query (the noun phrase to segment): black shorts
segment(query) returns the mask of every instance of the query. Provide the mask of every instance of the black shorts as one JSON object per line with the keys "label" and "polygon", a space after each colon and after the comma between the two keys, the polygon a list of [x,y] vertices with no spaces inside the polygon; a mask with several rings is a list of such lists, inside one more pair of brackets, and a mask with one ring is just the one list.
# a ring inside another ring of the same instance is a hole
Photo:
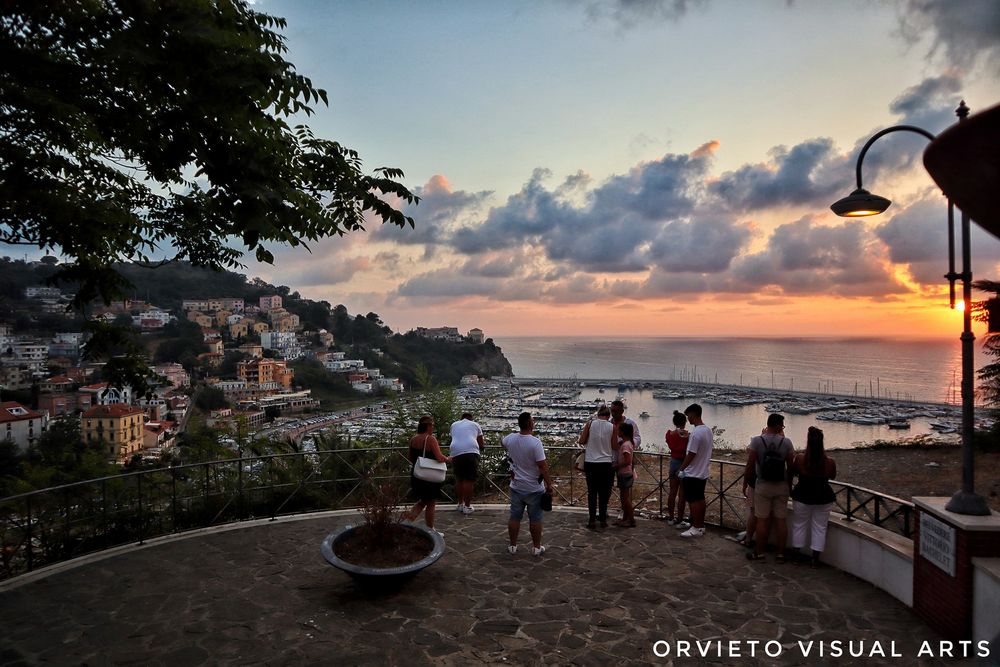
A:
{"label": "black shorts", "polygon": [[705,491],[707,479],[702,479],[690,477],[682,477],[682,482],[684,498],[688,503],[705,500]]}
{"label": "black shorts", "polygon": [[462,481],[473,481],[477,478],[479,454],[475,453],[468,453],[453,457],[452,461],[455,478]]}

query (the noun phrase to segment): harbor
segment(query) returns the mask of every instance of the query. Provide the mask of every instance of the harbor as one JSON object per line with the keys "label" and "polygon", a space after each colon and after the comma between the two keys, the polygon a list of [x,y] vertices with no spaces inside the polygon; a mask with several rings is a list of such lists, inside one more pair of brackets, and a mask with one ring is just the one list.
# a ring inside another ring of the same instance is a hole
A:
{"label": "harbor", "polygon": [[[499,378],[455,389],[462,408],[472,412],[492,443],[513,430],[520,412],[529,411],[535,416],[536,432],[548,445],[573,445],[586,421],[594,415],[600,405],[620,398],[626,405],[626,415],[637,421],[644,451],[663,451],[665,430],[672,427],[672,413],[696,401],[704,406],[706,423],[714,429],[718,449],[740,449],[763,427],[768,413],[776,412],[786,415],[786,435],[801,445],[808,426],[823,428],[828,448],[853,448],[877,441],[901,441],[923,435],[935,435],[945,442],[956,440],[960,424],[960,407],[948,404],[677,381],[618,382],[605,379],[583,379]],[[383,443],[408,432],[409,425],[401,426],[395,409],[382,400],[347,413],[316,416],[290,421],[273,430],[271,437],[286,437],[293,431],[307,449],[313,446],[313,434],[333,429],[353,440]],[[987,428],[990,421],[980,418],[976,428]]]}

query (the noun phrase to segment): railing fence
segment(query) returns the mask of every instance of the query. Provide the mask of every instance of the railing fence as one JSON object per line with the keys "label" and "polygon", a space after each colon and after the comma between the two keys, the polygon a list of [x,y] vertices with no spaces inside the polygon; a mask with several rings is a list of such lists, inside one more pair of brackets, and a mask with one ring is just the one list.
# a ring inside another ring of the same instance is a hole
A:
{"label": "railing fence", "polygon": [[[64,485],[0,499],[0,580],[94,552],[194,529],[254,519],[357,507],[369,482],[393,484],[402,492],[411,474],[405,448],[355,448],[349,449],[256,456],[140,471]],[[834,482],[837,508],[846,518],[881,526],[909,538],[912,534],[913,507],[912,503],[853,485]],[[713,459],[706,494],[706,522],[728,528],[743,529],[747,508],[741,492],[744,463]],[[637,451],[635,458],[636,479],[632,497],[639,515],[664,518],[670,497],[669,456]],[[556,486],[556,504],[586,507],[586,484],[576,462],[581,449],[549,446],[547,453]],[[506,502],[508,469],[504,450],[491,447],[481,457],[477,493],[480,502]],[[449,477],[441,491],[445,500],[454,502],[454,481]]]}

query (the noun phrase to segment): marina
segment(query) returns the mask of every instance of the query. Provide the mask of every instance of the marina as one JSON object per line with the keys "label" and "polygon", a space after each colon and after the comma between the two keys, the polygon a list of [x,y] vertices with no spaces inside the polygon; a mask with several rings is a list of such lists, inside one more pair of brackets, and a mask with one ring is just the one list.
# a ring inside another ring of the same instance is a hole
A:
{"label": "marina", "polygon": [[[462,409],[470,410],[483,428],[489,443],[498,444],[499,437],[514,430],[519,412],[530,411],[536,419],[536,433],[549,445],[574,445],[585,422],[594,416],[599,406],[619,397],[626,405],[626,415],[638,421],[644,451],[662,451],[674,410],[683,411],[692,401],[703,404],[706,422],[716,433],[715,447],[721,450],[744,447],[762,428],[770,412],[786,414],[786,435],[799,445],[804,444],[806,428],[814,425],[824,430],[827,448],[851,448],[878,440],[896,441],[933,433],[955,439],[960,426],[960,409],[946,404],[831,395],[675,381],[622,383],[605,380],[512,379],[492,380],[455,389]],[[306,449],[314,447],[312,435],[333,429],[354,440],[383,444],[409,432],[412,425],[401,426],[396,411],[383,401],[340,415],[313,416],[302,420],[293,420],[273,431],[272,437],[280,438],[294,430]],[[976,427],[989,427],[988,421],[980,419]]]}

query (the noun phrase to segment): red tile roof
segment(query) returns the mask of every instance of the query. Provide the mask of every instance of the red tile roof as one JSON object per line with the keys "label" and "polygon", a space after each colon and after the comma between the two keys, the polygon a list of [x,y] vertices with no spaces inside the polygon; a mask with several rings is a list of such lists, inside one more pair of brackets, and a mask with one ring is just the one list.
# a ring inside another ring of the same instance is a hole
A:
{"label": "red tile roof", "polygon": [[122,417],[137,414],[144,414],[143,409],[134,406],[123,404],[113,404],[109,405],[100,405],[92,407],[83,414],[83,418],[118,417]]}
{"label": "red tile roof", "polygon": [[17,402],[11,401],[0,403],[0,423],[8,422],[21,421],[29,419],[36,419],[44,416],[40,413],[36,412]]}

